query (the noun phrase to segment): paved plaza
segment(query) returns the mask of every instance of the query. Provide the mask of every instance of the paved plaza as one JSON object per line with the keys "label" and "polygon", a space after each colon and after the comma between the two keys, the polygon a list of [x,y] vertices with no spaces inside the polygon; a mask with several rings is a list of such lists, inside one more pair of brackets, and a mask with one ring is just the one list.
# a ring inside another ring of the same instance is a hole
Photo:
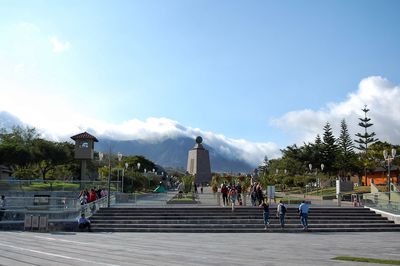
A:
{"label": "paved plaza", "polygon": [[315,233],[293,234],[281,233],[269,234],[265,233],[253,234],[241,234],[161,233],[42,233],[20,232],[0,232],[0,265],[111,265],[241,265],[348,265],[365,265],[362,263],[334,261],[330,259],[336,256],[350,256],[400,260],[400,233],[335,233],[331,234]]}

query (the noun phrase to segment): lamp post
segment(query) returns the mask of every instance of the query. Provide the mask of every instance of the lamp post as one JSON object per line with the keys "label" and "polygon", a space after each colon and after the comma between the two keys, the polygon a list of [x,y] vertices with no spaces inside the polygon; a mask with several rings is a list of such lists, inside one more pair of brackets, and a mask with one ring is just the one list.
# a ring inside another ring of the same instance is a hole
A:
{"label": "lamp post", "polygon": [[[99,162],[102,162],[103,158],[104,158],[104,154],[101,152],[99,152]],[[102,177],[101,172],[102,171],[97,171],[100,172],[100,177]],[[100,167],[100,163],[99,164],[99,169]]]}
{"label": "lamp post", "polygon": [[[119,170],[121,169],[117,168],[117,190],[119,193],[119,174],[120,176],[119,172],[120,174]],[[117,156],[119,164],[121,162],[123,154],[122,156],[122,153],[118,152]]]}
{"label": "lamp post", "polygon": [[[315,168],[316,170],[315,174],[317,179],[317,182],[320,190],[321,202],[322,200],[322,190],[321,181],[319,177],[317,177],[318,175],[318,168]],[[321,172],[323,172],[325,166],[322,162],[320,166]],[[311,163],[307,166],[309,166],[310,174],[312,170],[312,165]]]}
{"label": "lamp post", "polygon": [[[322,190],[321,181],[319,177],[318,179],[318,183],[320,190],[321,200],[321,202],[323,198],[322,195]],[[322,162],[320,166],[321,168],[321,172],[323,172],[323,170],[325,165],[324,165]]]}
{"label": "lamp post", "polygon": [[[311,163],[307,166],[309,166],[310,173],[311,175],[312,168],[312,164]],[[307,188],[308,184],[305,185],[306,191],[306,196],[307,194]]]}
{"label": "lamp post", "polygon": [[107,205],[108,209],[110,206],[110,202],[111,186],[111,144],[109,144],[109,153],[108,160],[109,158],[108,164],[109,162],[108,169],[109,167],[108,179],[108,183],[107,200]]}
{"label": "lamp post", "polygon": [[129,166],[128,162],[125,162],[125,170],[123,170],[122,175],[122,193],[124,193],[124,179],[125,171],[127,171]]}
{"label": "lamp post", "polygon": [[384,149],[383,154],[385,161],[387,161],[388,173],[387,178],[388,192],[389,204],[391,200],[391,178],[390,173],[391,163],[394,159],[396,155],[396,150],[394,149],[391,150],[391,155],[389,155],[387,150],[385,150]]}
{"label": "lamp post", "polygon": [[[151,177],[152,176],[148,175],[149,188],[150,190],[150,183]],[[152,171],[153,175],[155,174],[155,170],[153,167]]]}
{"label": "lamp post", "polygon": [[[140,164],[139,161],[136,165],[138,172],[140,171]],[[134,181],[134,179],[132,179],[132,192],[135,193],[134,186],[133,187]],[[138,176],[135,174],[134,174],[133,178],[136,177]],[[132,166],[132,170],[135,170],[133,168]]]}
{"label": "lamp post", "polygon": [[284,178],[282,178],[282,188],[284,193],[285,193],[286,183],[285,185],[285,180],[287,176],[287,169],[284,169]]}

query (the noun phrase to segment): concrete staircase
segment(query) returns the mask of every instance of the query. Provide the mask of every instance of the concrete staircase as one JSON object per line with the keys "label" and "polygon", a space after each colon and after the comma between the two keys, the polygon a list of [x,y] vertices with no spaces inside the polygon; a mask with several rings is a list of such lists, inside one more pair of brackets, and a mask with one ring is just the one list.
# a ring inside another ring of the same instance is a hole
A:
{"label": "concrete staircase", "polygon": [[[255,207],[237,207],[233,213],[229,207],[177,207],[175,208],[102,208],[95,215],[91,217],[93,232],[100,232],[202,232],[213,233],[219,232],[223,233],[236,232],[250,233],[254,232],[303,232],[300,222],[296,207],[288,207],[286,215],[286,225],[284,230],[280,228],[279,221],[276,217],[275,207],[271,207],[270,212],[270,227],[265,231],[262,216],[262,209]],[[373,212],[366,208],[311,207],[309,217],[309,232],[373,232],[400,231],[400,226]]]}

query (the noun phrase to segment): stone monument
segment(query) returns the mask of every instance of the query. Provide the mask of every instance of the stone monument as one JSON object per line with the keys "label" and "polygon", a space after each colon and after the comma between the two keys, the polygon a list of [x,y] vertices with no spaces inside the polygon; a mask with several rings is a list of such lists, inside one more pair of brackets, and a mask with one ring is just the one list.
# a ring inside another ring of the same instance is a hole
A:
{"label": "stone monument", "polygon": [[97,138],[90,134],[86,132],[82,132],[84,133],[81,133],[71,137],[75,142],[75,159],[77,159],[81,161],[81,182],[83,181],[87,181],[88,179],[86,175],[86,160],[92,160],[94,155],[94,142],[98,142]]}
{"label": "stone monument", "polygon": [[187,172],[195,176],[195,183],[210,183],[211,179],[211,169],[210,165],[209,152],[203,147],[202,143],[203,139],[199,135],[196,139],[196,143],[194,147],[189,151],[188,156],[187,168]]}

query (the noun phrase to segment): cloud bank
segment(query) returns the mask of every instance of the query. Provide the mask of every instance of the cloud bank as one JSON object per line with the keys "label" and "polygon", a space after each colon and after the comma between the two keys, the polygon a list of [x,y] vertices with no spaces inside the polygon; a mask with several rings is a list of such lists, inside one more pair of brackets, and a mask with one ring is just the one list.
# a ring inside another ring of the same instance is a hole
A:
{"label": "cloud bank", "polygon": [[[271,142],[257,143],[241,139],[233,139],[220,134],[182,125],[177,121],[166,118],[149,117],[145,120],[133,119],[118,123],[110,123],[84,115],[80,110],[71,104],[73,101],[65,96],[43,92],[39,93],[33,89],[24,93],[24,98],[16,87],[11,85],[7,89],[3,87],[0,101],[0,111],[10,112],[24,123],[35,127],[43,133],[45,137],[56,140],[69,140],[69,137],[83,131],[87,131],[99,137],[109,138],[117,140],[137,140],[155,143],[170,138],[175,138],[183,136],[194,138],[200,134],[203,138],[205,143],[226,156],[243,160],[253,165],[261,163],[265,155],[272,159],[280,156],[280,147],[276,144]],[[376,132],[378,139],[396,144],[400,143],[400,106],[396,103],[400,96],[400,86],[393,84],[386,79],[378,76],[371,76],[360,81],[358,90],[349,94],[344,101],[336,103],[330,103],[320,110],[307,109],[289,112],[271,121],[271,125],[279,130],[293,134],[294,143],[301,144],[305,141],[314,141],[316,134],[322,134],[325,123],[329,121],[334,130],[335,136],[339,136],[340,122],[343,118],[347,121],[351,135],[362,131],[358,124],[358,118],[363,116],[362,108],[366,105],[371,110],[368,114],[374,124],[370,129]],[[291,146],[292,142],[286,144]]]}
{"label": "cloud bank", "polygon": [[378,76],[372,76],[361,80],[357,91],[349,94],[345,100],[341,102],[327,104],[322,110],[312,110],[308,109],[288,112],[282,116],[271,121],[272,125],[284,131],[294,133],[296,143],[301,143],[304,141],[313,141],[317,134],[322,134],[325,123],[329,122],[334,130],[335,136],[339,136],[340,121],[345,118],[351,134],[354,140],[354,134],[361,131],[358,118],[363,117],[364,113],[361,110],[366,104],[370,110],[367,115],[371,118],[371,121],[374,125],[368,129],[375,132],[381,141],[387,141],[396,144],[400,143],[400,106],[397,101],[400,97],[400,86],[393,84],[385,78]]}
{"label": "cloud bank", "polygon": [[[59,108],[64,111],[55,113],[51,112],[45,117],[39,115],[35,116],[43,119],[37,119],[36,122],[24,120],[24,122],[35,127],[42,133],[43,137],[59,141],[64,140],[70,141],[69,137],[83,131],[87,131],[99,138],[108,138],[116,140],[136,140],[154,143],[170,138],[187,137],[194,138],[200,135],[204,138],[204,143],[212,147],[218,152],[226,157],[238,159],[245,161],[252,165],[256,165],[261,163],[265,155],[271,157],[275,157],[279,156],[279,147],[272,143],[256,143],[243,140],[232,139],[212,132],[207,132],[197,128],[186,127],[173,120],[166,118],[159,118],[151,117],[143,121],[137,119],[133,119],[119,124],[108,123],[65,111],[65,109]],[[0,120],[6,117],[15,117],[4,112],[0,114]]]}

